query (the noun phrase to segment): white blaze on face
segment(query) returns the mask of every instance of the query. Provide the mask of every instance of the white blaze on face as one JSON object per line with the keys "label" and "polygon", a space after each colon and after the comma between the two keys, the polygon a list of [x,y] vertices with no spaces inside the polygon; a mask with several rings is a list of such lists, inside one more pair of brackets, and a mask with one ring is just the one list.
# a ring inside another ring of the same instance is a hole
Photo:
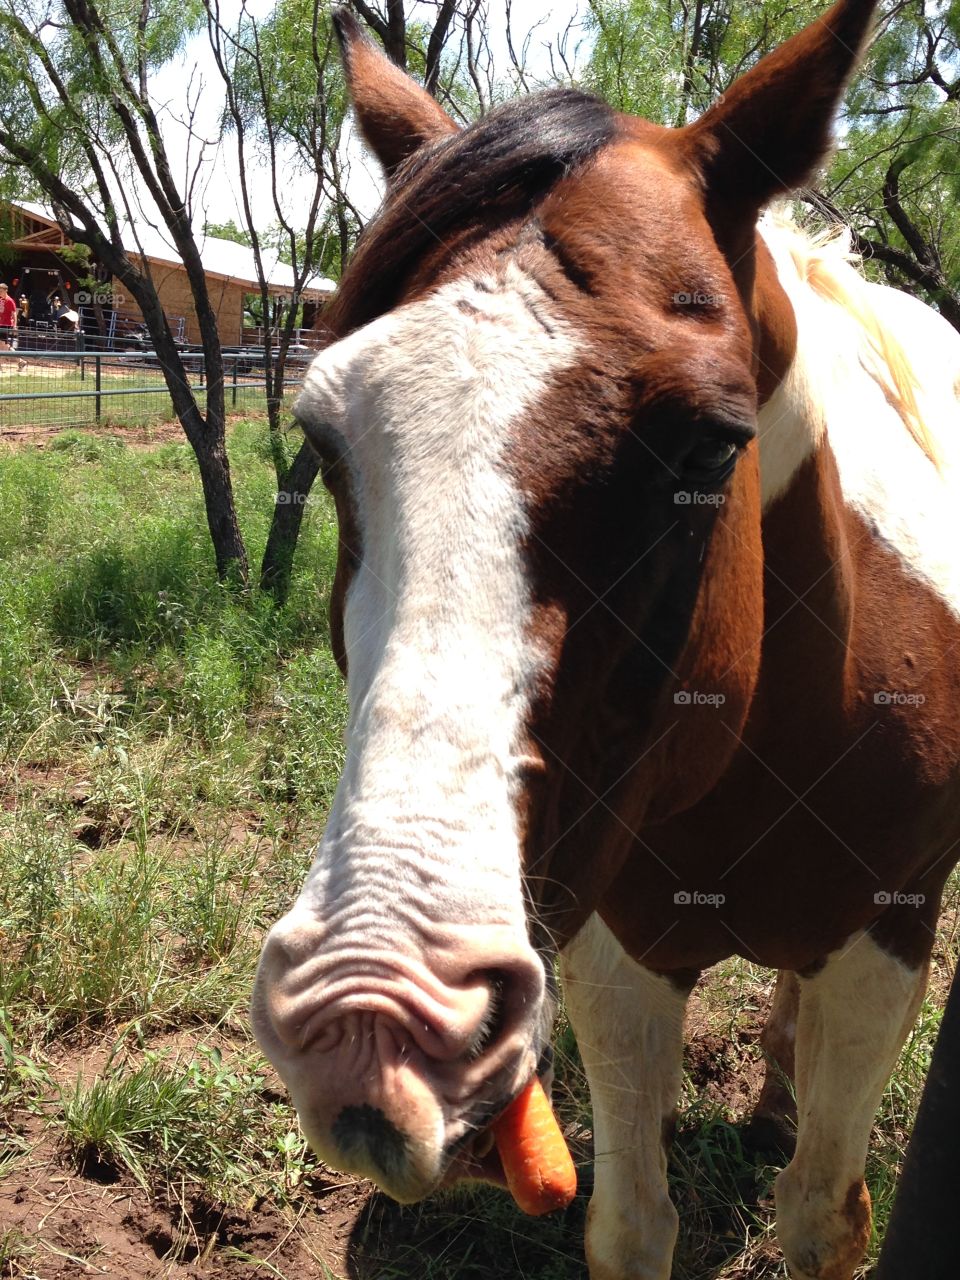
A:
{"label": "white blaze on face", "polygon": [[504,455],[517,430],[543,431],[536,409],[556,372],[572,362],[577,349],[539,286],[508,259],[489,278],[458,280],[373,322],[320,355],[311,368],[295,410],[302,421],[337,432],[346,451],[360,556],[343,611],[350,710],[347,761],[322,845],[301,896],[300,909],[321,910],[330,934],[382,943],[409,939],[442,922],[523,927],[518,838],[513,801],[520,733],[539,659],[526,632],[529,605],[522,546],[526,529],[524,506]]}

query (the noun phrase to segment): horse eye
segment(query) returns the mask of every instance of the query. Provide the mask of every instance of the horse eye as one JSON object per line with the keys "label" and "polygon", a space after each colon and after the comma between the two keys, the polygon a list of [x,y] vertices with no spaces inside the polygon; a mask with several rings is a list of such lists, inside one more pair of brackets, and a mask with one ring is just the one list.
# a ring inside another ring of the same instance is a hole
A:
{"label": "horse eye", "polygon": [[732,468],[738,452],[736,444],[728,440],[713,438],[705,438],[698,443],[685,458],[683,465],[685,476],[693,478],[698,478],[715,483],[726,476]]}

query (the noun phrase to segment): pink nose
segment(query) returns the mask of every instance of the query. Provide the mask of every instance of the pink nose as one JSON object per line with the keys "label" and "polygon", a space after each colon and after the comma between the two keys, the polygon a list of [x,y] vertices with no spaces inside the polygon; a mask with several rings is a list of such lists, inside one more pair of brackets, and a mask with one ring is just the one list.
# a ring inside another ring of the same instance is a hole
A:
{"label": "pink nose", "polygon": [[444,992],[442,1001],[400,977],[346,972],[330,985],[325,1001],[309,1021],[305,1037],[314,1053],[335,1052],[346,1048],[353,1057],[386,1056],[394,1049],[402,1054],[416,1048],[434,1062],[450,1062],[479,1056],[495,1034],[502,1010],[504,980],[499,975],[473,974],[461,985]]}
{"label": "pink nose", "polygon": [[[426,961],[399,954],[319,949],[305,954],[303,936],[289,937],[277,926],[268,940],[261,959],[255,1011],[258,1027],[268,1032],[267,1050],[272,1039],[287,1053],[323,1053],[341,1050],[345,1043],[356,1046],[350,1052],[360,1053],[359,1040],[365,1040],[370,1054],[376,1050],[371,1030],[360,1036],[360,1026],[379,1028],[378,1036],[390,1035],[398,1046],[419,1050],[430,1062],[445,1063],[476,1059],[493,1049],[502,1037],[511,1035],[539,1007],[544,985],[543,965],[529,948],[517,954],[487,952],[482,956],[440,954]],[[480,968],[472,962],[477,958],[485,962]]]}
{"label": "pink nose", "polygon": [[521,922],[430,927],[396,941],[326,925],[315,912],[298,905],[271,930],[262,954],[253,1003],[253,1023],[258,1040],[289,1089],[308,1140],[326,1164],[373,1178],[382,1188],[401,1201],[418,1200],[438,1184],[458,1150],[529,1077],[536,1064],[552,1009],[545,999],[546,974],[542,960],[530,945]]}

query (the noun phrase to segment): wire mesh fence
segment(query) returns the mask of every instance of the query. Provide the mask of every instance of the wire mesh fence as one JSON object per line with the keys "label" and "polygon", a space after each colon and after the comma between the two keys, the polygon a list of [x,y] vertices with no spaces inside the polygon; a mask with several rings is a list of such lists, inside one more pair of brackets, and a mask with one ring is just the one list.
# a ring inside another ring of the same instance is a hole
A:
{"label": "wire mesh fence", "polygon": [[[82,335],[62,335],[54,349],[33,349],[24,345],[27,335],[22,332],[16,349],[0,350],[0,434],[99,425],[136,426],[174,418],[171,396],[155,353],[137,347],[106,351],[85,348]],[[246,347],[224,352],[224,374],[227,411],[251,411],[266,408],[262,349]],[[203,351],[184,347],[180,354],[191,389],[202,402],[208,388]],[[286,383],[288,392],[296,392],[313,351],[291,351],[287,361]]]}

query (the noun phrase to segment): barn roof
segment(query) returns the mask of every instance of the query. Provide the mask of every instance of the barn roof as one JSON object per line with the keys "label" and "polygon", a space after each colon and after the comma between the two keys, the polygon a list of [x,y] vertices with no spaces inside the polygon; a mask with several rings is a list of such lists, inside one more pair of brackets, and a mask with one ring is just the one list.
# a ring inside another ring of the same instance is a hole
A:
{"label": "barn roof", "polygon": [[[205,271],[208,275],[249,285],[251,292],[259,289],[253,252],[248,246],[202,234],[197,240]],[[131,226],[125,223],[121,236],[124,248],[129,254],[140,255],[141,251],[151,261],[176,266],[182,266],[180,256],[164,234],[157,228],[145,225]],[[265,274],[270,293],[292,293],[294,286],[293,269],[268,252],[264,257]],[[41,204],[21,200],[9,202],[12,208],[22,211],[32,218],[59,229],[52,212]],[[318,274],[311,277],[300,293],[307,296],[322,297],[334,291],[336,283]]]}

